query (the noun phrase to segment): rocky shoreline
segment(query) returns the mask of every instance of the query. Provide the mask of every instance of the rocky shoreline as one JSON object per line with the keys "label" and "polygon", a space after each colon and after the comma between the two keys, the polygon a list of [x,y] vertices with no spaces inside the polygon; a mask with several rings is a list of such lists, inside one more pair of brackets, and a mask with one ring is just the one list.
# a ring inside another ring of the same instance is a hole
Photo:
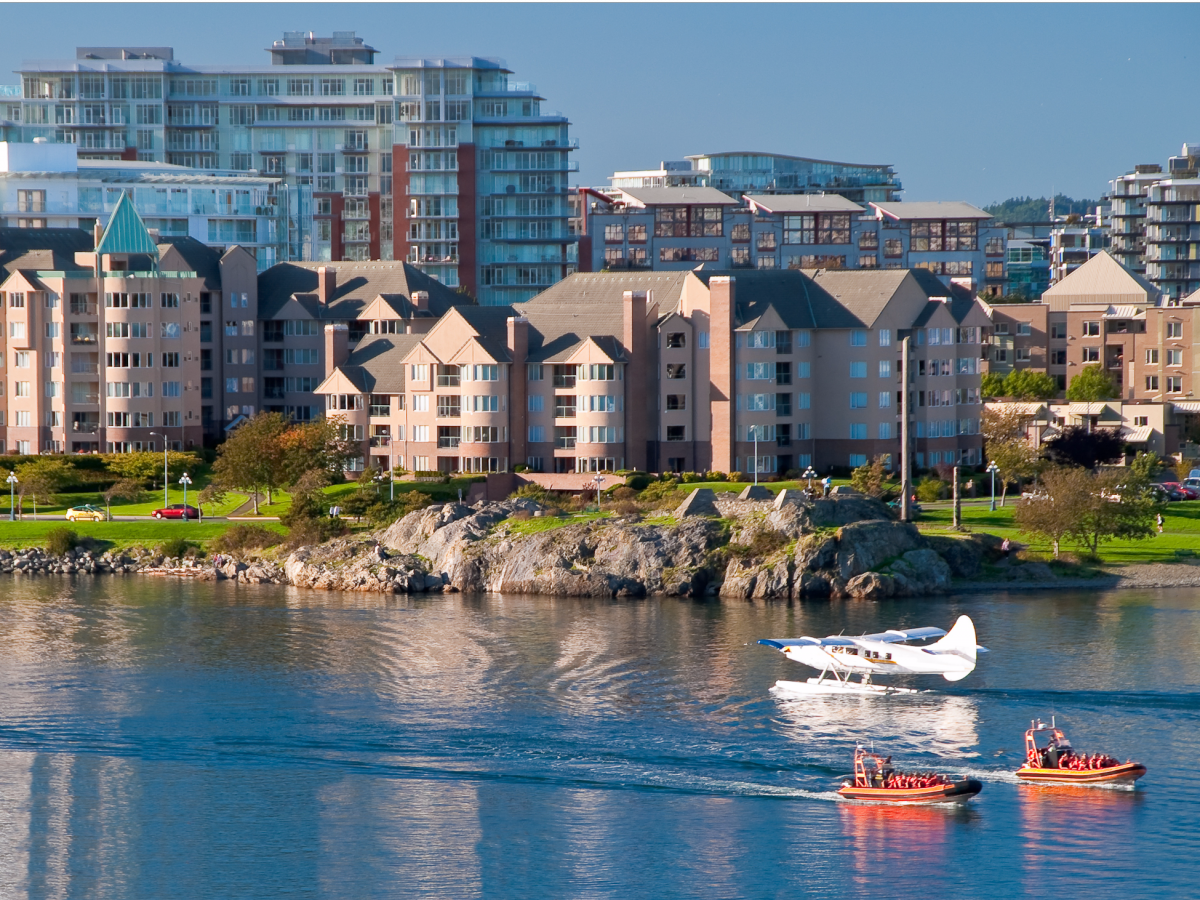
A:
{"label": "rocky shoreline", "polygon": [[252,584],[285,584],[312,589],[401,594],[491,592],[602,597],[657,596],[749,602],[832,598],[875,600],[963,592],[1081,588],[1200,586],[1200,563],[1131,565],[1090,578],[1059,577],[1045,562],[1002,559],[998,539],[988,535],[923,536],[914,525],[897,522],[882,503],[856,495],[813,500],[786,493],[768,501],[693,493],[667,521],[645,523],[637,516],[580,522],[553,520],[555,513],[526,498],[473,506],[449,502],[413,512],[372,536],[343,538],[293,551],[284,558],[223,559],[220,567],[210,560],[164,558],[149,551],[102,553],[76,549],[57,557],[42,550],[0,551],[0,573],[20,575],[59,574],[156,574]]}

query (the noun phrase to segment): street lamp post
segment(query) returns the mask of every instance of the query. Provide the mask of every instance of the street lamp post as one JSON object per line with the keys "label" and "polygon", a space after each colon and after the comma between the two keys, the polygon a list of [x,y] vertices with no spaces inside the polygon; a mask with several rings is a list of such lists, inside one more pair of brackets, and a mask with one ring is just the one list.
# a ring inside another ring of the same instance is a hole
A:
{"label": "street lamp post", "polygon": [[164,454],[164,508],[169,505],[168,486],[169,486],[168,463],[168,436],[164,433],[150,432],[150,436],[159,436],[163,438]]}
{"label": "street lamp post", "polygon": [[15,521],[15,511],[14,490],[15,486],[18,482],[18,479],[13,471],[10,471],[6,479],[7,482],[10,486],[10,521]]}
{"label": "street lamp post", "polygon": [[184,472],[178,482],[183,486],[183,502],[184,506],[183,517],[186,522],[188,517],[187,504],[187,493],[188,487],[192,482],[188,474]]}
{"label": "street lamp post", "polygon": [[598,512],[602,512],[601,499],[601,494],[602,486],[605,480],[604,476],[599,474],[594,477],[593,482],[596,487],[596,495]]}
{"label": "street lamp post", "polygon": [[808,489],[811,494],[812,488],[812,479],[818,476],[819,473],[810,465],[807,468],[802,477],[806,478],[808,482]]}
{"label": "street lamp post", "polygon": [[991,501],[990,508],[993,513],[996,509],[995,488],[995,482],[996,474],[999,470],[999,466],[992,460],[986,470],[991,474]]}

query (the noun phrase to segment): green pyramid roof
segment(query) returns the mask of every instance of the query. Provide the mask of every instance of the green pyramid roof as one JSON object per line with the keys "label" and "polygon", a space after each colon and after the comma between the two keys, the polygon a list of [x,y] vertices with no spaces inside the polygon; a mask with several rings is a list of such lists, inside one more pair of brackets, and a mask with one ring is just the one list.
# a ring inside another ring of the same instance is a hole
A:
{"label": "green pyramid roof", "polygon": [[127,193],[122,193],[98,246],[96,252],[102,254],[148,254],[157,259],[158,249]]}

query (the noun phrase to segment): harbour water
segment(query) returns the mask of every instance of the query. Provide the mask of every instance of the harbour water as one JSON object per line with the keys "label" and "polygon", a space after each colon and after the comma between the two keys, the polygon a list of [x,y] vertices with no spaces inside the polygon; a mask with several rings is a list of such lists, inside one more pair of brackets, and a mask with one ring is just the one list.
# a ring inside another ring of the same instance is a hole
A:
{"label": "harbour water", "polygon": [[[1200,896],[1200,653],[1200,593],[1192,590],[990,595],[880,604],[848,603],[758,606],[497,596],[381,597],[138,578],[6,580],[0,584],[0,898],[455,898],[1082,897]],[[949,626],[960,613],[970,614],[989,653],[965,682],[920,681],[930,692],[908,697],[781,700],[769,691],[776,680],[810,675],[756,638],[859,633],[903,625]],[[982,794],[964,808],[884,808],[840,802],[834,793],[860,739],[909,768],[971,774],[985,782]],[[1079,749],[1141,759],[1150,769],[1135,791],[1035,787],[1015,783],[1028,719],[1054,714]]]}

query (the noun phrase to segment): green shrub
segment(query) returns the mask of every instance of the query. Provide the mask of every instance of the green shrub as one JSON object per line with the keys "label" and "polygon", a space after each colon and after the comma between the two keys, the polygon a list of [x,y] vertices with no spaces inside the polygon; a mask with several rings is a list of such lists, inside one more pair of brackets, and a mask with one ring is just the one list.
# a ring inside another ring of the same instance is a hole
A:
{"label": "green shrub", "polygon": [[918,499],[923,502],[932,502],[942,499],[946,484],[939,479],[926,477],[921,480],[916,486],[915,492]]}
{"label": "green shrub", "polygon": [[633,472],[626,476],[625,485],[636,492],[642,491],[650,484],[654,482],[654,477],[646,473]]}
{"label": "green shrub", "polygon": [[639,495],[639,499],[645,502],[657,502],[674,497],[677,487],[677,483],[672,480],[665,480],[649,484]]}
{"label": "green shrub", "polygon": [[267,548],[282,543],[283,537],[277,532],[257,525],[241,524],[232,527],[213,540],[210,545],[212,550],[224,553],[236,553]]}
{"label": "green shrub", "polygon": [[689,484],[702,482],[704,480],[702,473],[692,472],[683,472],[680,476],[682,483]]}
{"label": "green shrub", "polygon": [[727,475],[722,472],[715,471],[705,473],[704,480],[710,482],[723,482],[727,481]]}
{"label": "green shrub", "polygon": [[65,527],[57,527],[51,529],[46,533],[45,544],[47,551],[55,555],[61,555],[76,548],[80,542],[79,535],[74,531]]}
{"label": "green shrub", "polygon": [[615,487],[611,492],[608,492],[611,499],[618,502],[625,501],[631,501],[635,499],[637,495],[637,491],[626,485]]}
{"label": "green shrub", "polygon": [[733,483],[745,481],[747,480],[745,473],[738,471],[731,471],[728,475],[728,481]]}
{"label": "green shrub", "polygon": [[176,537],[167,540],[160,544],[157,549],[158,554],[168,558],[182,558],[186,556],[194,556],[199,546],[181,537]]}

